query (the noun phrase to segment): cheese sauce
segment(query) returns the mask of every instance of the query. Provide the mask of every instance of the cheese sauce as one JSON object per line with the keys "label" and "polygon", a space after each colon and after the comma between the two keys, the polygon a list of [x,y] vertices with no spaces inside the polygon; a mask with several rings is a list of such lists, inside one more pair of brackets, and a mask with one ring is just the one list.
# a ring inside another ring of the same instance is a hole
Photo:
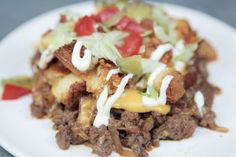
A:
{"label": "cheese sauce", "polygon": [[82,43],[77,41],[74,47],[72,54],[72,63],[75,68],[82,72],[84,72],[88,70],[91,64],[92,58],[92,54],[90,50],[88,49],[87,48],[84,52],[84,56],[82,58],[80,57],[81,53],[82,45],[83,47]]}
{"label": "cheese sauce", "polygon": [[160,96],[156,99],[150,98],[152,97],[143,96],[142,99],[144,105],[147,106],[151,107],[161,105],[165,105],[167,101],[167,96],[166,92],[169,86],[169,85],[173,78],[173,76],[169,75],[167,75],[162,81],[161,87],[160,90]]}
{"label": "cheese sauce", "polygon": [[198,91],[197,91],[194,96],[194,101],[198,108],[201,115],[203,115],[203,107],[205,103],[205,100],[203,95],[202,92]]}
{"label": "cheese sauce", "polygon": [[108,125],[110,116],[110,111],[112,107],[112,106],[120,96],[121,96],[125,89],[125,87],[130,79],[133,77],[133,74],[130,73],[124,77],[121,81],[121,82],[118,86],[116,91],[113,95],[108,98],[108,88],[106,85],[99,97],[96,105],[97,109],[97,114],[94,121],[93,125],[96,127],[100,127],[102,125]]}

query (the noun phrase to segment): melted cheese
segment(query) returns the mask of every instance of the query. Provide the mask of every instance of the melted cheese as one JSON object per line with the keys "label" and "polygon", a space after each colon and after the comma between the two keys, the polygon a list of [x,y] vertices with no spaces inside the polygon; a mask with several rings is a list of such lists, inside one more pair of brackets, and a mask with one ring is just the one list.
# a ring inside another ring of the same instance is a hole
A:
{"label": "melted cheese", "polygon": [[74,47],[72,54],[72,63],[75,68],[82,72],[84,72],[88,70],[90,66],[92,59],[92,54],[90,50],[88,49],[87,48],[84,52],[84,56],[83,57],[79,56],[81,55],[82,43],[77,41]]}
{"label": "melted cheese", "polygon": [[194,96],[194,101],[198,108],[201,115],[203,115],[203,107],[205,103],[204,97],[202,93],[203,92],[197,91]]}
{"label": "melted cheese", "polygon": [[108,125],[108,123],[110,116],[110,110],[117,99],[122,95],[129,80],[130,79],[133,77],[133,74],[130,73],[124,77],[121,81],[121,82],[118,86],[116,91],[113,95],[108,98],[108,88],[106,85],[99,97],[96,105],[97,107],[97,114],[95,118],[93,126],[94,125],[95,127],[99,127],[102,125]]}
{"label": "melted cheese", "polygon": [[164,115],[168,113],[170,110],[170,106],[168,105],[162,105],[150,107],[144,106],[142,100],[142,96],[138,90],[134,89],[126,89],[124,93],[122,94],[120,98],[116,100],[117,101],[113,104],[113,108],[119,109],[123,109],[130,112],[144,113],[148,112],[155,111],[159,113]]}
{"label": "melted cheese", "polygon": [[167,52],[171,50],[172,50],[173,46],[171,44],[167,43],[168,44],[165,44],[158,46],[154,52],[152,54],[150,59],[155,60],[160,60],[163,55]]}
{"label": "melted cheese", "polygon": [[162,105],[166,104],[167,98],[166,92],[170,83],[173,78],[173,76],[169,75],[167,75],[162,81],[161,87],[160,90],[160,96],[156,99],[150,97],[144,96],[142,98],[143,104],[146,106],[150,107]]}

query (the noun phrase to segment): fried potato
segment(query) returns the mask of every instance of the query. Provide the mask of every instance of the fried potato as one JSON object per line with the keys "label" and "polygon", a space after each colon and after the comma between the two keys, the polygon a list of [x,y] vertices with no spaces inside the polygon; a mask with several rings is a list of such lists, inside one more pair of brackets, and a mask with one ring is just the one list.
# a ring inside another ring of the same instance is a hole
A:
{"label": "fried potato", "polygon": [[184,94],[185,93],[184,84],[183,76],[173,68],[166,68],[166,69],[162,71],[154,81],[154,85],[157,90],[159,91],[162,83],[162,80],[168,75],[172,75],[174,77],[171,82],[167,90],[167,97],[169,102],[173,103],[180,99]]}
{"label": "fried potato", "polygon": [[80,98],[81,92],[85,90],[85,84],[83,80],[77,76],[74,75],[74,74],[70,74],[60,79],[52,85],[52,93],[55,97],[58,102],[62,102],[66,107],[72,107],[75,102]]}
{"label": "fried potato", "polygon": [[213,61],[217,59],[217,54],[215,50],[207,41],[203,40],[199,43],[199,46],[196,52],[196,57],[200,59],[202,59],[208,61]]}
{"label": "fried potato", "polygon": [[71,72],[63,66],[60,62],[57,62],[55,63],[50,64],[48,68],[47,69],[43,71],[43,74],[46,79],[49,83],[49,84],[53,85],[54,84],[60,79],[61,79],[66,76]]}
{"label": "fried potato", "polygon": [[181,39],[185,40],[186,43],[193,43],[198,42],[199,39],[198,38],[196,32],[194,32],[191,28],[189,24],[186,20],[182,19],[178,20],[177,21],[176,26],[176,30],[178,34],[178,38]]}
{"label": "fried potato", "polygon": [[95,117],[96,105],[96,98],[90,95],[89,96],[85,96],[81,98],[79,112],[78,117],[76,121],[76,125],[73,127],[73,131],[81,137],[86,140],[87,138],[88,140],[88,136],[85,132],[86,128],[90,127],[91,126],[93,121]]}

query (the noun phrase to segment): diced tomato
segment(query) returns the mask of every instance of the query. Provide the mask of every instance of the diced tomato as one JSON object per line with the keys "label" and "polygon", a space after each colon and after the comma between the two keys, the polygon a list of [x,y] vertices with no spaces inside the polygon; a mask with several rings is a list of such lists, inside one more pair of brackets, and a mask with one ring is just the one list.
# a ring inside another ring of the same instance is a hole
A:
{"label": "diced tomato", "polygon": [[116,24],[116,28],[120,30],[122,30],[126,28],[129,23],[131,19],[129,17],[125,16]]}
{"label": "diced tomato", "polygon": [[91,35],[94,31],[94,23],[92,17],[86,16],[85,16],[81,18],[76,22],[74,30],[76,32],[77,36],[82,36]]}
{"label": "diced tomato", "polygon": [[109,7],[107,7],[101,10],[98,14],[93,16],[96,22],[103,22],[107,20],[116,14],[119,10],[117,7],[111,6]]}
{"label": "diced tomato", "polygon": [[139,24],[134,20],[129,18],[130,17],[124,16],[118,23],[117,25],[116,23],[116,28],[120,30],[123,30],[128,32],[141,33],[143,32],[143,29],[141,25]]}
{"label": "diced tomato", "polygon": [[130,33],[130,34],[124,41],[124,45],[120,47],[117,46],[118,49],[122,55],[122,56],[126,57],[138,54],[138,53],[140,50],[143,40],[140,34],[138,33]]}
{"label": "diced tomato", "polygon": [[31,90],[26,88],[21,87],[14,85],[9,84],[5,84],[4,87],[2,96],[2,100],[14,100],[18,98],[28,94],[31,93]]}

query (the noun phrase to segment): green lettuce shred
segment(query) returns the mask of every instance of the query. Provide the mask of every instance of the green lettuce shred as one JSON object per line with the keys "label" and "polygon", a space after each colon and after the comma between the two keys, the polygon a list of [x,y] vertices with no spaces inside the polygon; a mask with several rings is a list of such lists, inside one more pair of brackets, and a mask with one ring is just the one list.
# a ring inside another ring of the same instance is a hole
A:
{"label": "green lettuce shred", "polygon": [[13,77],[9,77],[11,78],[4,79],[1,81],[1,85],[4,86],[6,84],[15,85],[21,87],[27,88],[28,89],[32,89],[34,86],[36,82],[35,78],[32,76],[15,76]]}
{"label": "green lettuce shred", "polygon": [[195,44],[190,44],[186,45],[184,50],[178,55],[174,57],[174,60],[177,61],[187,62],[194,56],[194,52],[195,52],[198,46],[198,44],[194,43]]}
{"label": "green lettuce shred", "polygon": [[141,21],[141,20],[146,18],[151,19],[152,17],[152,13],[153,9],[152,5],[145,3],[130,3],[126,5],[125,9],[127,16],[129,16],[131,18],[135,19],[137,21]]}
{"label": "green lettuce shred", "polygon": [[123,73],[132,73],[136,75],[137,76],[141,76],[143,74],[141,61],[142,57],[139,55],[134,55],[134,56],[123,58],[118,59],[118,65],[120,69]]}
{"label": "green lettuce shred", "polygon": [[90,49],[93,55],[94,56],[98,58],[104,58],[111,61],[115,64],[117,65],[117,60],[122,57],[121,56],[115,45],[117,43],[128,35],[126,32],[118,31],[111,31],[113,32],[103,33],[96,32],[89,36],[80,37],[76,39],[81,42],[89,49]]}
{"label": "green lettuce shred", "polygon": [[156,6],[158,7],[153,7],[153,12],[152,16],[156,23],[156,25],[154,29],[155,33],[156,36],[164,42],[169,42],[174,45],[177,41],[177,33],[175,29],[176,25],[176,24],[175,20],[168,16],[165,12],[163,6]]}

